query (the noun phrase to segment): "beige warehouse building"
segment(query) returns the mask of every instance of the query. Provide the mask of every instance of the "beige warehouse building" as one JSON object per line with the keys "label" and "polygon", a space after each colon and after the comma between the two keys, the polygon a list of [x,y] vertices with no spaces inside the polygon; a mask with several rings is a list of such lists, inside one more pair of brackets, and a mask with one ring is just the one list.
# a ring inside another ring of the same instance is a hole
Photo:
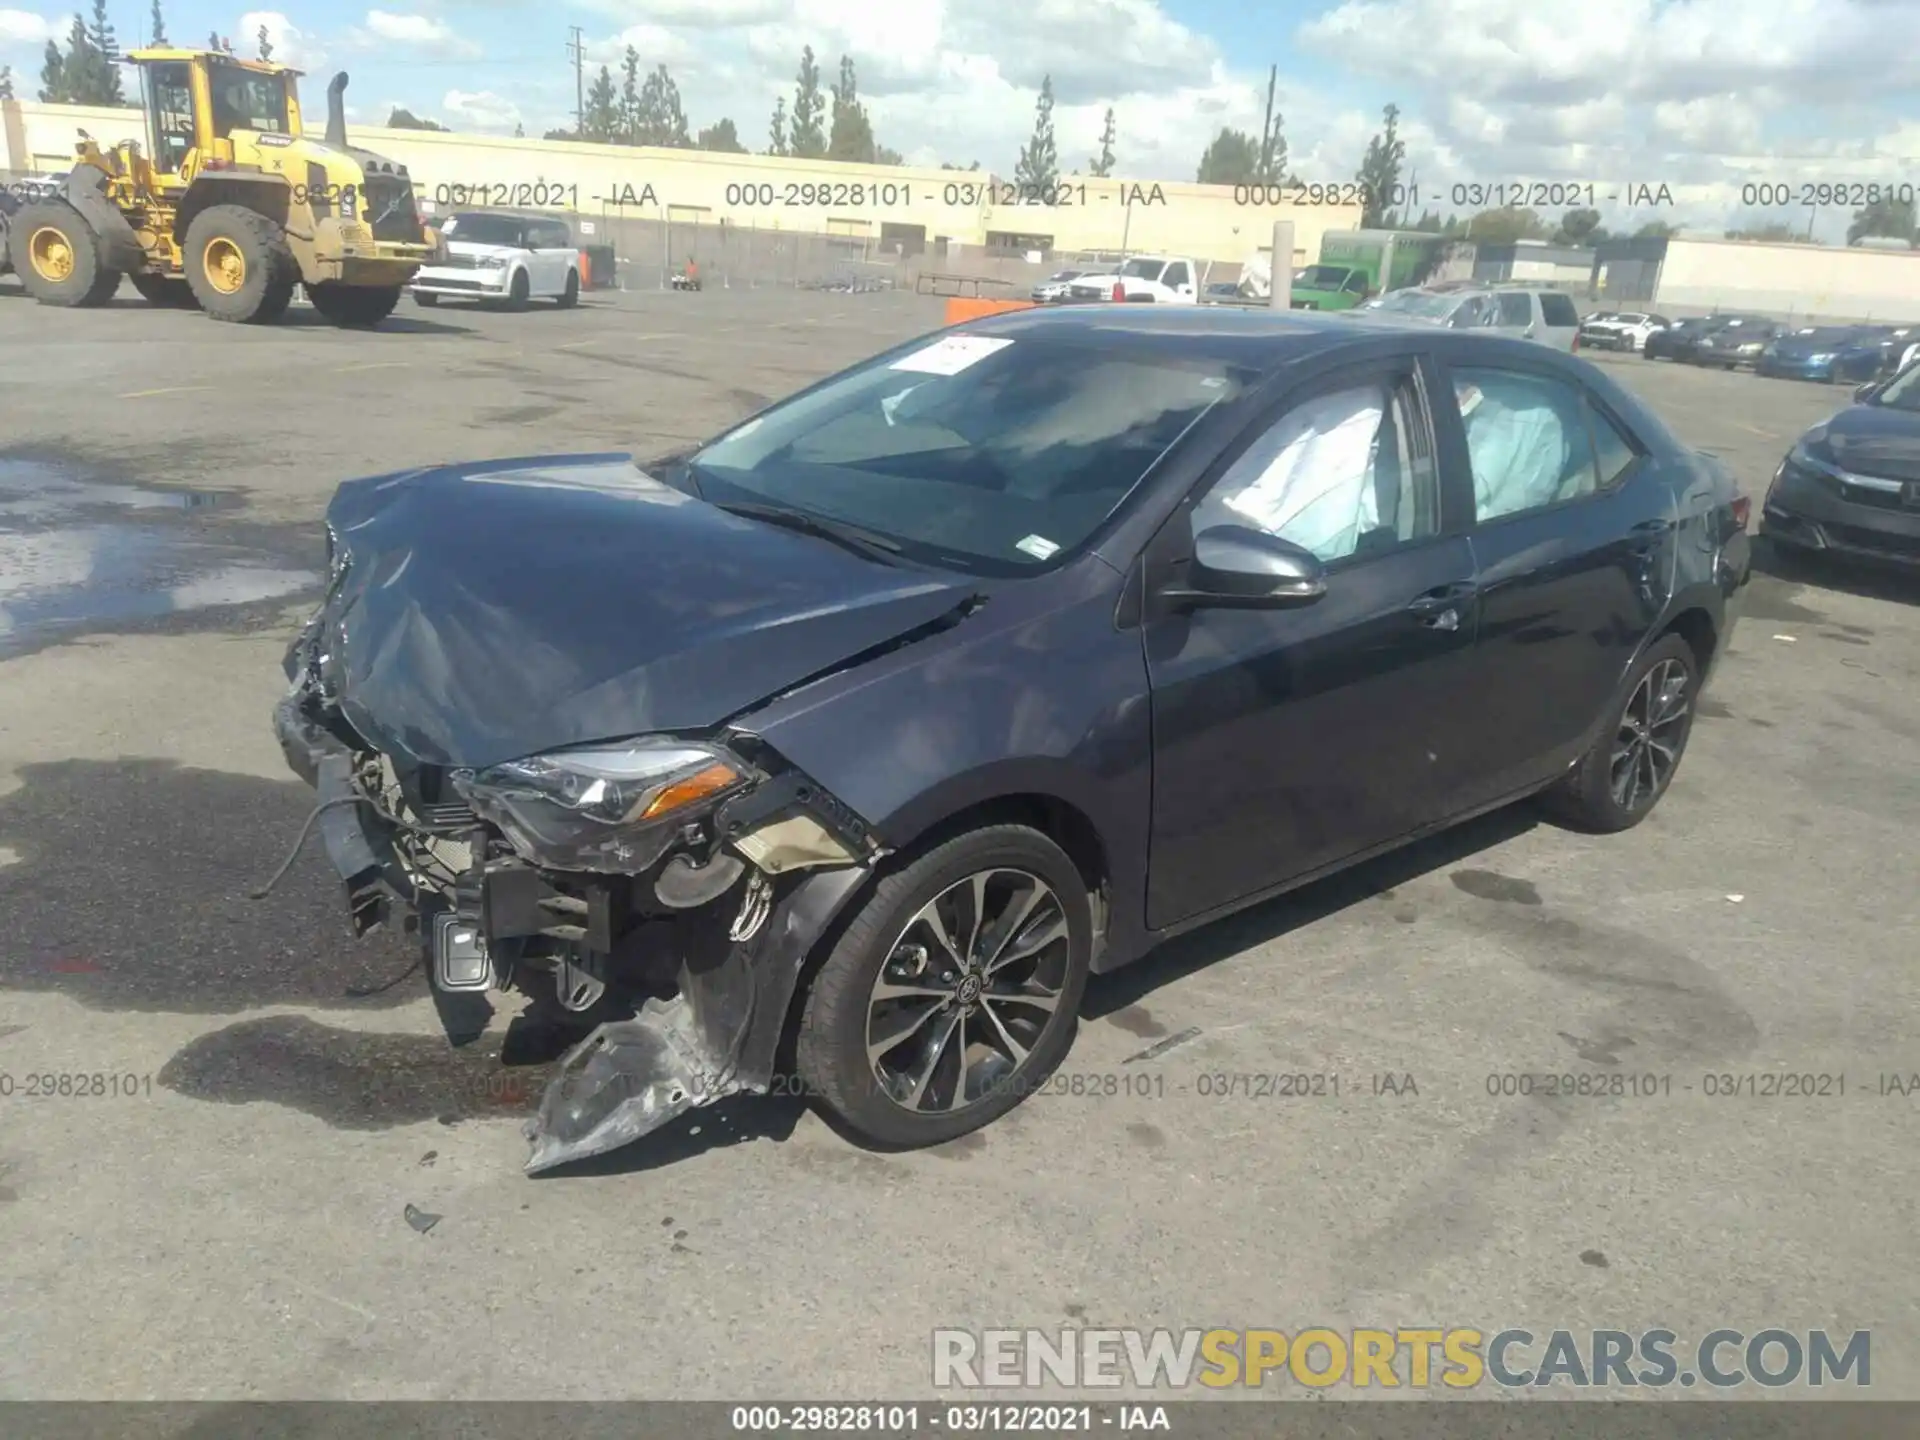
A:
{"label": "beige warehouse building", "polygon": [[[408,166],[422,202],[436,212],[470,205],[567,211],[587,223],[633,221],[675,227],[834,236],[861,243],[878,255],[932,256],[960,262],[972,255],[1168,253],[1234,266],[1269,249],[1275,221],[1293,222],[1296,265],[1317,259],[1322,232],[1359,227],[1358,206],[1245,203],[1230,186],[1063,177],[1055,205],[1024,203],[1010,182],[979,172],[845,164],[687,150],[625,147],[350,125],[353,142]],[[139,109],[76,107],[4,101],[5,169],[23,175],[66,169],[81,128],[105,145],[144,137]]]}

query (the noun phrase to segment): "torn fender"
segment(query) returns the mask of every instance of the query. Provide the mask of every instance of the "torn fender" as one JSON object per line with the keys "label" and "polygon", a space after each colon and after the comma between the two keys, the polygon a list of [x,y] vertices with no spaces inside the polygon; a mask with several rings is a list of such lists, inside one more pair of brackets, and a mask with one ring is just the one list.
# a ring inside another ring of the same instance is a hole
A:
{"label": "torn fender", "polygon": [[[681,961],[678,993],[669,1001],[649,1000],[635,1018],[603,1025],[564,1057],[525,1133],[533,1146],[525,1169],[529,1174],[609,1152],[656,1130],[680,1114],[736,1093],[767,1092],[799,974],[814,946],[871,872],[869,864],[806,872],[793,877],[758,930],[745,942],[731,942],[724,922],[689,928],[689,942]],[[716,902],[712,910],[731,916],[731,906]]]}

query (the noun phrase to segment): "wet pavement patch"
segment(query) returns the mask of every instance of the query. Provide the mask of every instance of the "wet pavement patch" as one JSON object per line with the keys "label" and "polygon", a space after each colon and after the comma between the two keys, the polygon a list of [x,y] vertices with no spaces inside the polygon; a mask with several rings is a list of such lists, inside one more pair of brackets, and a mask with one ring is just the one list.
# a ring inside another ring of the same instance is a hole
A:
{"label": "wet pavement patch", "polygon": [[0,948],[0,991],[53,991],[97,1009],[220,1014],[276,1005],[385,1008],[425,997],[418,938],[382,931],[357,942],[348,928],[341,883],[314,839],[266,900],[248,900],[293,843],[313,806],[313,792],[290,776],[284,783],[146,758],[114,761],[69,761],[22,767],[19,788],[0,798],[0,841],[19,853],[19,861],[0,870],[0,912],[7,920]]}
{"label": "wet pavement patch", "polygon": [[312,534],[296,528],[257,525],[226,518],[244,505],[235,493],[162,489],[96,478],[45,459],[0,453],[0,660],[80,634],[105,630],[194,628],[233,619],[235,610],[282,602],[317,589],[322,576],[311,566],[318,555]]}
{"label": "wet pavement patch", "polygon": [[341,1129],[372,1130],[439,1120],[446,1122],[491,1118],[523,1119],[533,1113],[552,1073],[551,1067],[502,1068],[498,1036],[456,1050],[440,1035],[374,1033],[348,1030],[296,1016],[278,1016],[238,1022],[194,1039],[164,1065],[157,1083],[183,1096],[227,1104],[270,1103],[294,1109]]}

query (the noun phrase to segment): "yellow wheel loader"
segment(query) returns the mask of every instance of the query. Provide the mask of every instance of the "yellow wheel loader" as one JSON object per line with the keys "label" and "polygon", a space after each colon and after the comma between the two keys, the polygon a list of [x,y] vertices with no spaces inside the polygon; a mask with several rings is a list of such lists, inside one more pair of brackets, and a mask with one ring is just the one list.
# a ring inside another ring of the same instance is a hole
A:
{"label": "yellow wheel loader", "polygon": [[441,236],[421,221],[406,168],[347,143],[342,98],[348,76],[338,73],[329,88],[325,142],[304,136],[296,83],[300,71],[212,51],[155,48],[130,52],[124,59],[139,71],[148,140],[103,149],[82,131],[75,163],[57,192],[18,204],[5,225],[8,258],[29,293],[45,305],[80,306],[104,304],[124,274],[150,303],[198,307],[217,320],[254,324],[280,318],[300,283],[321,315],[339,326],[372,327],[388,316],[419,267],[445,257]]}

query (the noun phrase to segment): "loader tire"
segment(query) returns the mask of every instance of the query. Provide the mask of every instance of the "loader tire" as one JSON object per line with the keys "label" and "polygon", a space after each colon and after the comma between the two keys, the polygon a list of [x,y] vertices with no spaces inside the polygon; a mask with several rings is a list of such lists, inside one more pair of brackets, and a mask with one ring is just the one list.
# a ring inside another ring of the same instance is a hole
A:
{"label": "loader tire", "polygon": [[195,308],[197,302],[185,278],[131,272],[128,278],[140,295],[152,305],[165,308]]}
{"label": "loader tire", "polygon": [[41,304],[71,308],[100,306],[110,299],[118,288],[121,273],[108,265],[103,245],[79,212],[62,200],[33,201],[21,206],[9,221],[9,257],[27,292]]}
{"label": "loader tire", "polygon": [[386,319],[397,306],[403,287],[380,287],[348,286],[334,281],[307,285],[307,294],[317,312],[333,324],[345,328],[374,328]]}
{"label": "loader tire", "polygon": [[201,212],[189,225],[183,248],[183,267],[194,299],[212,319],[230,323],[268,323],[282,317],[290,301],[297,269],[282,227],[268,217],[238,205],[214,205]]}

